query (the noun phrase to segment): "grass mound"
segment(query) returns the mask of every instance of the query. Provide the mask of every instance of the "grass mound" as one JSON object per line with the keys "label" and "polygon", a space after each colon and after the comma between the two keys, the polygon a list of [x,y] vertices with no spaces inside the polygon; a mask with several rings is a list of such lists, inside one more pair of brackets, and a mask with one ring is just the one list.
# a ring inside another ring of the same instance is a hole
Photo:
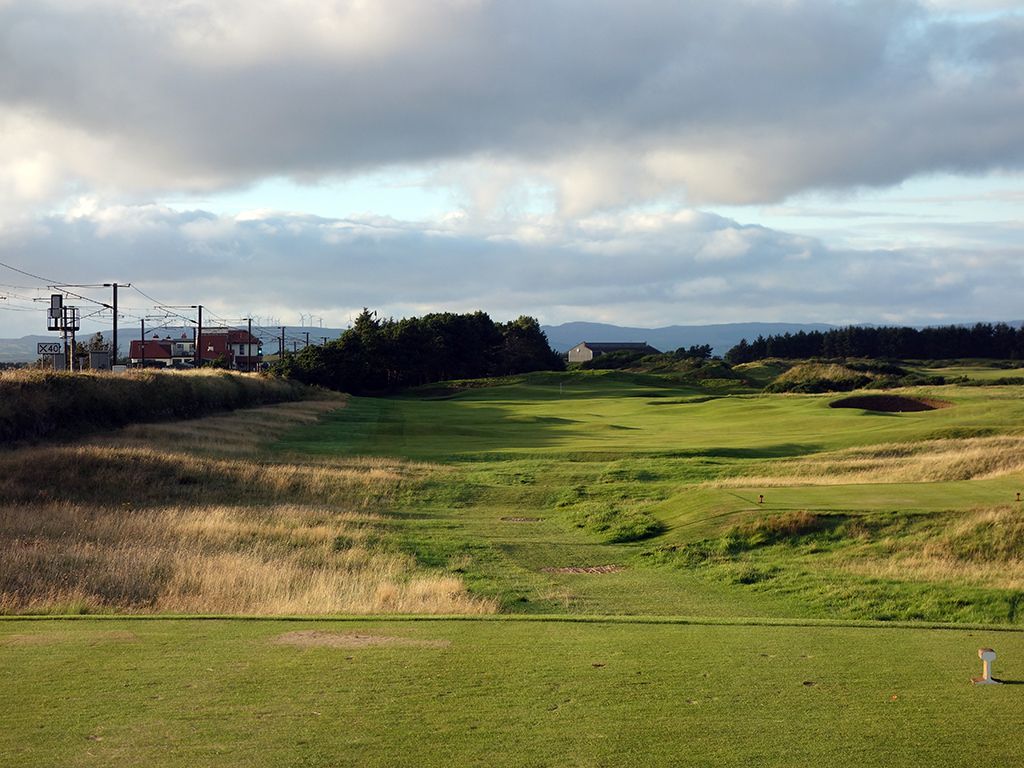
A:
{"label": "grass mound", "polygon": [[817,393],[854,390],[863,388],[878,389],[930,385],[941,385],[947,383],[946,378],[908,369],[887,361],[867,359],[841,359],[837,360],[821,360],[799,363],[782,373],[765,388],[765,392]]}
{"label": "grass mound", "polygon": [[310,391],[308,387],[293,381],[217,371],[176,372],[136,371],[120,374],[92,373],[62,373],[29,370],[0,374],[0,442],[41,439],[54,435],[76,435],[133,423],[192,418],[216,412],[303,399]]}
{"label": "grass mound", "polygon": [[817,393],[833,391],[849,391],[865,387],[877,379],[879,375],[872,371],[856,370],[848,365],[836,363],[803,363],[795,366],[777,377],[765,390],[770,392]]}
{"label": "grass mound", "polygon": [[950,407],[952,403],[940,399],[911,397],[898,395],[863,395],[843,398],[829,403],[830,408],[847,408],[860,409],[881,412],[921,412]]}

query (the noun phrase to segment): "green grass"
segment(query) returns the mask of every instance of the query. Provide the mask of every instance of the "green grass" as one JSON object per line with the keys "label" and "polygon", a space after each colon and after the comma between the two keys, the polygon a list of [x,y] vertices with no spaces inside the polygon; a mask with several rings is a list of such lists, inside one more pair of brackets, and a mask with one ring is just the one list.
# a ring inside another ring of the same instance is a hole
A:
{"label": "green grass", "polygon": [[[1019,766],[1020,686],[974,687],[967,680],[981,669],[975,650],[987,644],[997,649],[996,674],[1013,682],[1024,682],[1024,633],[900,628],[541,621],[359,621],[95,620],[0,621],[0,690],[6,703],[0,750],[5,764],[23,766],[439,766],[842,766]],[[348,648],[287,646],[274,641],[284,633],[309,630],[403,638],[407,644]]]}
{"label": "green grass", "polygon": [[[375,538],[414,555],[420,568],[459,575],[473,592],[499,599],[504,615],[480,618],[240,619],[154,618],[0,619],[0,764],[24,766],[705,766],[1014,766],[1020,763],[1019,718],[1024,669],[1024,591],[982,579],[932,577],[909,571],[881,576],[862,567],[942,545],[956,564],[1010,568],[1024,526],[1016,525],[1012,499],[1024,480],[1019,473],[962,481],[732,487],[790,460],[863,446],[1018,433],[1024,421],[1024,394],[1018,387],[954,387],[914,390],[955,404],[932,412],[885,414],[828,408],[835,395],[750,395],[622,372],[574,372],[440,386],[394,399],[352,399],[346,409],[284,435],[274,450],[299,464],[329,456],[382,456],[426,462],[376,502]],[[981,688],[970,685],[982,645],[997,649],[996,675],[1015,685]],[[355,647],[326,647],[322,641],[350,633],[388,639]],[[286,632],[321,632],[303,648],[276,642]],[[602,565],[621,569],[597,574],[557,570]]]}
{"label": "green grass", "polygon": [[[950,387],[904,390],[904,394],[939,397],[955,405],[930,412],[890,414],[827,407],[839,395],[710,395],[706,391],[639,374],[579,371],[560,376],[547,374],[494,382],[494,387],[452,388],[443,399],[357,399],[319,425],[293,433],[280,442],[279,450],[299,453],[384,455],[437,463],[447,469],[434,480],[408,489],[393,511],[393,526],[404,547],[430,566],[455,568],[476,592],[499,599],[505,612],[540,613],[555,611],[608,614],[692,614],[722,616],[783,616],[1021,622],[1018,591],[989,584],[931,583],[851,574],[847,559],[807,557],[787,545],[761,548],[706,566],[665,557],[665,551],[725,535],[731,527],[755,517],[795,511],[862,516],[932,513],[941,516],[1010,502],[1023,483],[1019,473],[984,480],[926,483],[881,483],[760,488],[707,488],[706,482],[753,474],[773,462],[862,446],[1015,432],[1024,420],[1024,394],[1018,387]],[[623,571],[601,575],[552,573],[550,569],[618,564]],[[837,550],[857,543],[843,540]]]}
{"label": "green grass", "polygon": [[1022,361],[1003,361],[978,359],[977,360],[943,361],[928,363],[911,363],[906,365],[907,368],[927,375],[942,376],[949,380],[964,378],[974,381],[985,382],[992,382],[1007,378],[1016,378],[1024,376],[1022,368]]}

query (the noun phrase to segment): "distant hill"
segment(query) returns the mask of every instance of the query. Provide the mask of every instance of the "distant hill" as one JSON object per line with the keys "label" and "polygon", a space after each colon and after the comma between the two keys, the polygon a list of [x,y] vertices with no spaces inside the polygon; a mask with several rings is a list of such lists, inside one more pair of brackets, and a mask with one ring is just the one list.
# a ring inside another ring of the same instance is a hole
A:
{"label": "distant hill", "polygon": [[826,331],[837,326],[824,324],[772,323],[740,323],[652,328],[623,327],[609,324],[582,322],[570,322],[555,326],[542,326],[552,347],[559,352],[566,352],[581,341],[602,342],[629,341],[645,342],[665,353],[693,345],[712,344],[714,355],[723,355],[742,339],[753,340],[759,335],[781,334],[815,330]]}

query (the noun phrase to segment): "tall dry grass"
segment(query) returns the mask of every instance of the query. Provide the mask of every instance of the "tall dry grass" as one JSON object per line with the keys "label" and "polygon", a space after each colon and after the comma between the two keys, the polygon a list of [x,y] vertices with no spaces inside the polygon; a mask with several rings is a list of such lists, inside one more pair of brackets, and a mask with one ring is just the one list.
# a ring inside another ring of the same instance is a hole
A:
{"label": "tall dry grass", "polygon": [[302,399],[314,393],[308,387],[293,381],[262,376],[214,370],[186,371],[162,371],[144,370],[121,373],[83,372],[75,373],[32,370],[0,371],[0,445],[26,440],[37,440],[56,435],[71,436],[142,422],[192,418],[216,412]]}
{"label": "tall dry grass", "polygon": [[460,579],[444,574],[417,574],[416,562],[408,555],[387,548],[380,542],[382,518],[308,505],[170,507],[143,509],[109,509],[67,504],[0,508],[0,530],[7,544],[0,573],[0,612],[102,611],[256,614],[390,613],[478,613],[494,609],[488,602],[470,597]]}
{"label": "tall dry grass", "polygon": [[860,575],[887,580],[907,580],[927,582],[950,582],[1003,589],[1024,590],[1024,518],[1018,508],[997,507],[974,510],[960,515],[943,516],[943,522],[923,536],[896,536],[884,538],[880,547],[852,553],[843,562],[843,568]]}
{"label": "tall dry grass", "polygon": [[292,403],[186,422],[131,427],[112,435],[66,447],[29,447],[0,454],[0,613],[102,611],[259,614],[384,613],[475,613],[496,611],[496,604],[470,595],[455,574],[426,571],[393,544],[387,514],[401,493],[443,469],[429,465],[373,458],[339,458],[306,462],[267,454],[266,445],[284,429],[310,422],[339,401]]}
{"label": "tall dry grass", "polygon": [[862,447],[823,453],[796,459],[784,459],[758,465],[750,474],[722,479],[707,484],[714,487],[776,487],[806,485],[828,485],[874,483],[933,482],[991,478],[1024,470],[1024,436],[1004,435],[987,437],[930,440],[911,443],[899,443]]}

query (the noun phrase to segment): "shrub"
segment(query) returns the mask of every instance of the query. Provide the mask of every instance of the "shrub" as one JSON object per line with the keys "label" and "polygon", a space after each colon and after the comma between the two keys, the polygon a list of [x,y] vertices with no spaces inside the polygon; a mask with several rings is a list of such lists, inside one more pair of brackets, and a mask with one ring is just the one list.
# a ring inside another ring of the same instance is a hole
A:
{"label": "shrub", "polygon": [[312,390],[294,381],[216,371],[177,372],[133,371],[122,374],[98,373],[76,373],[24,370],[0,374],[0,442],[40,439],[54,435],[72,435],[134,423],[197,417],[208,413],[302,399]]}

